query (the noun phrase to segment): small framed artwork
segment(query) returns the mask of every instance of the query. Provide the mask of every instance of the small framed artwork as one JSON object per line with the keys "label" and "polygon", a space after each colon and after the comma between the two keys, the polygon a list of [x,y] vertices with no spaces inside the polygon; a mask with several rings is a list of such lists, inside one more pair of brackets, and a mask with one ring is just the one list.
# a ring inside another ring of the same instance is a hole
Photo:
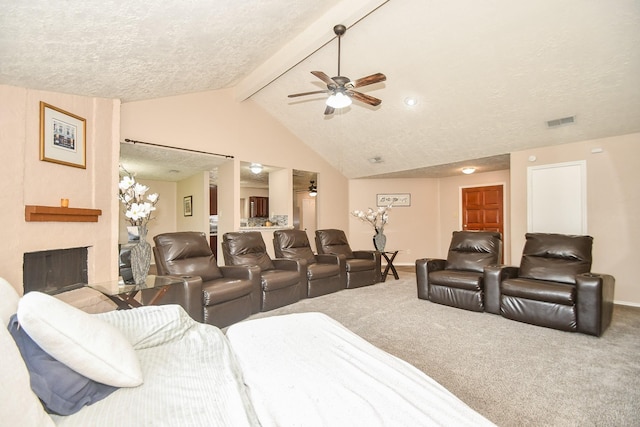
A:
{"label": "small framed artwork", "polygon": [[407,207],[411,206],[411,193],[395,193],[393,194],[377,194],[376,199],[376,206],[381,207],[392,205],[394,207]]}
{"label": "small framed artwork", "polygon": [[40,101],[40,160],[51,162],[74,167],[86,169],[86,120],[83,118]]}
{"label": "small framed artwork", "polygon": [[192,196],[185,196],[183,200],[183,205],[184,215],[185,217],[190,216],[192,216]]}

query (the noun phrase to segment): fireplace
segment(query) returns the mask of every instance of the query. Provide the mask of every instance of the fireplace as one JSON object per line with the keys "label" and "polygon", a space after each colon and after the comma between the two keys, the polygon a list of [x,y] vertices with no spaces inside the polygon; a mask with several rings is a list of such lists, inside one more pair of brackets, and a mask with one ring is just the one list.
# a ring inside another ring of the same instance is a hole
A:
{"label": "fireplace", "polygon": [[78,248],[62,249],[25,253],[23,261],[23,271],[24,293],[32,291],[38,291],[50,294],[54,294],[82,287],[88,282],[88,268],[87,264],[88,248],[83,246]]}

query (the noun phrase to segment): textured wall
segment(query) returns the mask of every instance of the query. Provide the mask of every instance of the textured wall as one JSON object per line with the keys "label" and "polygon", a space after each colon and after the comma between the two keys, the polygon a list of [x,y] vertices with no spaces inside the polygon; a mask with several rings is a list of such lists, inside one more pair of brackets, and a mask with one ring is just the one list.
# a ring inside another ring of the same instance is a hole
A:
{"label": "textured wall", "polygon": [[[117,169],[119,114],[119,100],[91,98],[5,86],[0,86],[0,144],[3,148],[2,187],[0,194],[0,221],[3,227],[3,244],[0,250],[0,274],[22,292],[22,271],[23,253],[43,250],[89,246],[89,280],[94,282],[111,280],[117,277],[117,231],[113,224],[117,224]],[[39,104],[40,100],[86,119],[86,170],[39,160]],[[24,205],[59,206],[62,197],[70,199],[70,207],[102,209],[102,213],[97,223],[30,222],[24,220]]]}
{"label": "textured wall", "polygon": [[[640,198],[637,185],[640,180],[640,169],[636,166],[640,155],[640,133],[586,141],[511,153],[511,183],[512,259],[518,264],[524,244],[524,236],[527,231],[527,167],[581,160],[587,160],[587,222],[588,234],[594,237],[593,262],[592,271],[613,274],[616,278],[615,302],[629,303],[640,306],[640,289],[637,285],[637,244],[640,239],[640,226],[638,222],[640,215]],[[601,148],[603,152],[592,154],[593,148]],[[535,162],[529,161],[530,156],[535,156]]]}

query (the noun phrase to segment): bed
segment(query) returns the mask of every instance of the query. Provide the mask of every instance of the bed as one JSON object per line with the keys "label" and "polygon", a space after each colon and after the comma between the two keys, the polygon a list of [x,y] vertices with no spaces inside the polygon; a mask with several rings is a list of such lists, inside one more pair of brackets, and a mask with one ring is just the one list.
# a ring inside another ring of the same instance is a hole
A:
{"label": "bed", "polygon": [[253,405],[262,426],[334,426],[338,425],[359,426],[473,426],[493,425],[435,381],[413,366],[372,345],[331,318],[321,313],[302,313],[270,317],[238,323],[228,329],[227,336],[238,362]]}
{"label": "bed", "polygon": [[[104,351],[93,352],[108,369],[121,369],[132,362],[139,371],[141,384],[122,384],[105,397],[68,415],[47,414],[30,386],[29,366],[7,328],[0,332],[3,363],[0,368],[0,380],[3,384],[0,418],[9,425],[34,426],[227,426],[375,426],[468,425],[479,426],[492,424],[426,375],[412,366],[372,345],[324,314],[316,313],[294,314],[246,321],[231,326],[225,335],[216,327],[195,322],[177,305],[156,306],[91,315],[44,294],[19,298],[6,282],[0,280],[0,313],[5,324],[10,317],[20,320],[22,329],[42,341],[38,328],[46,328],[46,335],[56,346],[67,340],[62,354],[51,348],[51,353],[63,358],[78,348],[88,348],[95,344]],[[116,376],[107,370],[106,383],[127,376],[127,372],[119,370]],[[94,367],[86,371],[81,371],[90,379],[94,374]],[[32,317],[44,324],[36,327]],[[73,329],[81,330],[84,335],[77,335]],[[42,342],[48,352],[50,344]],[[111,335],[101,336],[107,329]],[[78,361],[65,362],[72,366]]]}

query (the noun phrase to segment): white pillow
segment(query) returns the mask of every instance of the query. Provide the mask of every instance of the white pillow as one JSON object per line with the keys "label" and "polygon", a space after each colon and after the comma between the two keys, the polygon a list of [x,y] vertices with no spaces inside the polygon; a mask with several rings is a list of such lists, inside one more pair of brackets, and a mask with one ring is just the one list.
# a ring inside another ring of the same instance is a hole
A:
{"label": "white pillow", "polygon": [[97,382],[117,387],[135,387],[143,383],[139,361],[132,346],[118,329],[97,317],[84,312],[49,295],[38,292],[29,292],[22,297],[19,303],[17,314],[20,325],[33,340],[47,353],[73,370]]}

